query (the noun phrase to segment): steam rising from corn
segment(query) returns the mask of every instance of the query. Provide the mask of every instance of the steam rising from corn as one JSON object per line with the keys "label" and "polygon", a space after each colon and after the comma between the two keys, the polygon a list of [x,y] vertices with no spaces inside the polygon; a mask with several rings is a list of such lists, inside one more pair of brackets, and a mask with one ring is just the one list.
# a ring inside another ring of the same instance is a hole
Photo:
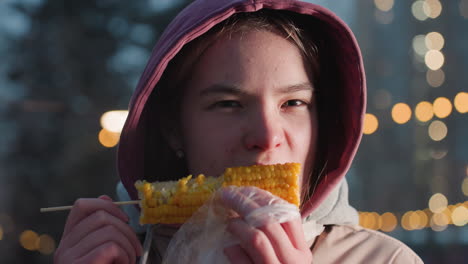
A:
{"label": "steam rising from corn", "polygon": [[256,165],[244,167],[239,167],[227,168],[222,176],[217,178],[213,177],[206,177],[202,174],[198,175],[194,180],[192,174],[177,181],[155,182],[151,183],[144,181],[137,181],[135,185],[139,193],[141,211],[140,224],[155,224],[159,223],[168,224],[180,224],[188,220],[195,211],[206,202],[219,187],[232,185],[239,186],[254,186],[266,190],[279,197],[299,207],[299,194],[298,177],[300,170],[300,163],[284,163],[286,164],[264,165]]}

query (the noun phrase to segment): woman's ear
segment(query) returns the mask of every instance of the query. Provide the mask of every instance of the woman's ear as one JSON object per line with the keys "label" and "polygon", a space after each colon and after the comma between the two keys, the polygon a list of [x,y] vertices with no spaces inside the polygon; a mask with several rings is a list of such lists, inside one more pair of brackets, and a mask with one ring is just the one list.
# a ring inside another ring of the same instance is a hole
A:
{"label": "woman's ear", "polygon": [[171,149],[172,149],[177,156],[178,154],[176,153],[182,151],[183,148],[182,143],[181,136],[178,129],[177,130],[174,126],[170,126],[162,129],[162,132],[165,139],[168,143]]}

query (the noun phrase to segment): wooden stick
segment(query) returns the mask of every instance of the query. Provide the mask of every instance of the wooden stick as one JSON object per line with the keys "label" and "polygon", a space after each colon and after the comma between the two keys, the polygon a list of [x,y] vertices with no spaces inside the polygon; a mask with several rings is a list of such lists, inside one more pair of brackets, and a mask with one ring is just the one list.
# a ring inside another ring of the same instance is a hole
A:
{"label": "wooden stick", "polygon": [[[40,208],[40,212],[49,212],[58,211],[69,210],[74,206],[59,206],[57,207],[52,207],[44,208]],[[138,200],[134,200],[132,201],[128,201],[114,202],[114,204],[119,205],[124,205],[139,204],[140,201]]]}

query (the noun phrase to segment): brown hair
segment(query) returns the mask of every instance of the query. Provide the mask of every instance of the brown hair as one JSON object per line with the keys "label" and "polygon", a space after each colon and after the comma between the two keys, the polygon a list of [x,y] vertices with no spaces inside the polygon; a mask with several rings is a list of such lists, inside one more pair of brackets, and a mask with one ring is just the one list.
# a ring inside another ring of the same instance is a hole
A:
{"label": "brown hair", "polygon": [[[310,33],[304,30],[307,24],[301,22],[301,15],[285,11],[275,11],[266,9],[256,12],[235,14],[223,22],[217,25],[201,36],[184,46],[168,65],[162,77],[150,98],[145,108],[148,128],[145,140],[145,179],[152,181],[175,180],[189,173],[185,161],[176,157],[174,152],[168,144],[164,133],[177,133],[180,117],[180,106],[185,87],[190,83],[193,68],[206,50],[218,39],[225,37],[231,38],[235,33],[243,35],[252,31],[269,31],[280,35],[289,40],[298,47],[305,61],[306,69],[312,78],[315,91],[320,90],[319,83],[320,73],[318,48],[315,40]],[[315,168],[309,177],[304,177],[303,184],[307,184],[310,188],[303,188],[302,201],[307,201],[314,189],[320,175],[323,171],[325,162],[317,160],[327,155],[316,155]],[[323,141],[319,141],[319,150],[323,149]],[[311,180],[315,182],[313,187],[311,184]]]}

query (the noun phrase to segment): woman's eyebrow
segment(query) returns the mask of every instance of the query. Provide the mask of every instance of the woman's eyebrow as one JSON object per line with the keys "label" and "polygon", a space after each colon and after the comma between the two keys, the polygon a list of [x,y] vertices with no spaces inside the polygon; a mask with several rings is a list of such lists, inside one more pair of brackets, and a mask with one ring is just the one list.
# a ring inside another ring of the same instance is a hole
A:
{"label": "woman's eyebrow", "polygon": [[285,94],[297,92],[302,91],[309,91],[313,92],[314,90],[313,84],[308,82],[304,82],[306,83],[302,83],[284,87],[279,88],[276,92],[276,93],[281,94]]}
{"label": "woman's eyebrow", "polygon": [[214,84],[203,90],[199,94],[201,97],[204,96],[219,94],[224,94],[239,95],[243,95],[247,94],[247,93],[235,85],[219,84]]}
{"label": "woman's eyebrow", "polygon": [[[219,94],[240,95],[248,95],[248,92],[241,89],[237,85],[219,84],[214,84],[203,90],[199,92],[200,97]],[[302,91],[313,91],[314,89],[312,84],[308,82],[292,85],[284,87],[279,88],[273,93],[280,94],[285,94],[297,92]]]}

